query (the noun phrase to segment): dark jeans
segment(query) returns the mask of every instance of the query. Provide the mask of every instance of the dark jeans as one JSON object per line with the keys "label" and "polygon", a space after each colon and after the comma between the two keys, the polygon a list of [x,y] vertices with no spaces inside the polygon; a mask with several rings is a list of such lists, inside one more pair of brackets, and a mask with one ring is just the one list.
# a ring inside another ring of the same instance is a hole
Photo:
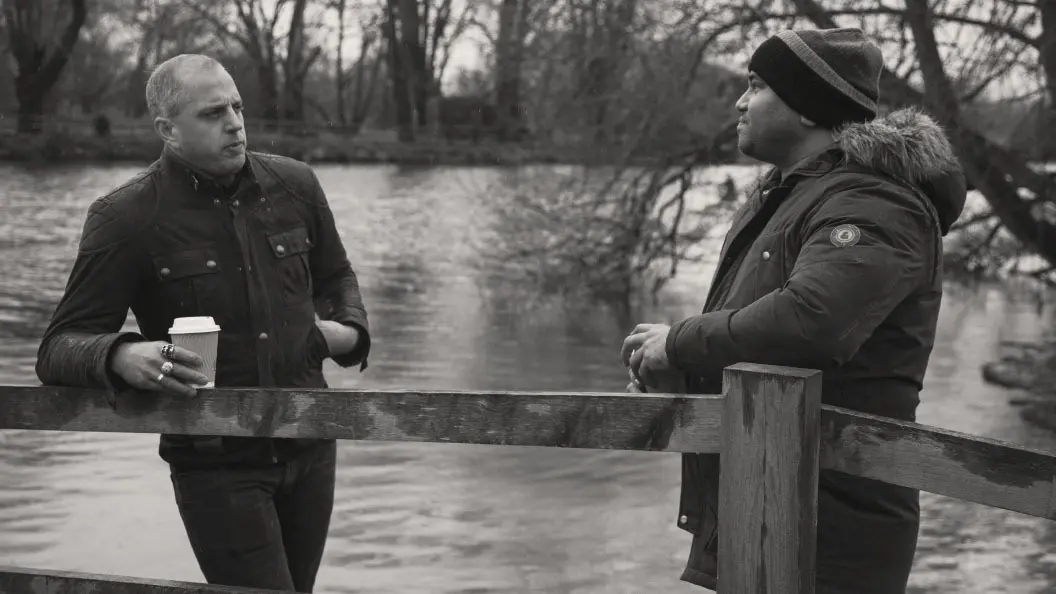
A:
{"label": "dark jeans", "polygon": [[208,583],[301,592],[312,592],[326,541],[333,504],[335,477],[335,441],[326,441],[308,449],[295,459],[265,467],[228,467],[216,469],[181,470],[173,466],[172,477],[176,500],[189,540],[202,572]]}

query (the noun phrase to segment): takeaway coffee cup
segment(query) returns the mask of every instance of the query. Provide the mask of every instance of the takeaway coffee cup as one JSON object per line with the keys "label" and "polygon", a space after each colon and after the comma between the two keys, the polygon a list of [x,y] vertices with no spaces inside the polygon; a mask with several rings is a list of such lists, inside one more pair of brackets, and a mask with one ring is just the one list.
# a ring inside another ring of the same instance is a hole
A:
{"label": "takeaway coffee cup", "polygon": [[198,388],[211,388],[215,386],[218,335],[221,329],[214,321],[212,317],[205,316],[201,317],[191,317],[175,318],[169,332],[173,345],[193,351],[203,359],[204,363],[202,373],[209,378],[209,382]]}

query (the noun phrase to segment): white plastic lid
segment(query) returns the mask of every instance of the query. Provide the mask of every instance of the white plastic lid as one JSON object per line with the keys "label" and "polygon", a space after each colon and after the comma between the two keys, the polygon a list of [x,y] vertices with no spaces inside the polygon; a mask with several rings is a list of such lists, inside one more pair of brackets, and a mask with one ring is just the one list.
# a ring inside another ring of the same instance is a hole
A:
{"label": "white plastic lid", "polygon": [[208,316],[202,316],[198,317],[184,317],[175,319],[172,326],[169,330],[169,334],[190,334],[212,332],[217,332],[221,330],[212,317]]}

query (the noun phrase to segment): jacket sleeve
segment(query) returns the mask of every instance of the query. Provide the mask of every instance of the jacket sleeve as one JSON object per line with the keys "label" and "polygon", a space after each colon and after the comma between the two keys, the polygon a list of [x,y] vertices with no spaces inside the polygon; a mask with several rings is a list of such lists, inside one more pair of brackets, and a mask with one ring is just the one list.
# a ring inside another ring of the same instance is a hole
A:
{"label": "jacket sleeve", "polygon": [[320,182],[314,173],[309,170],[313,189],[313,204],[316,231],[314,244],[310,253],[310,266],[313,282],[316,311],[322,319],[336,321],[356,328],[360,335],[359,343],[351,352],[331,357],[339,366],[348,367],[359,364],[361,371],[367,368],[371,342],[367,315],[360,291],[357,276],[350,263],[336,226],[335,220]]}
{"label": "jacket sleeve", "polygon": [[109,369],[110,357],[115,347],[124,342],[145,340],[139,333],[120,332],[139,287],[139,250],[135,247],[131,227],[107,199],[103,198],[93,203],[89,210],[84,224],[76,258],[64,292],[39,347],[36,368],[37,376],[43,384],[105,389],[109,391],[112,405],[114,393],[127,389],[126,383]]}
{"label": "jacket sleeve", "polygon": [[[805,223],[803,244],[786,285],[764,296],[744,308],[721,310],[691,317],[672,326],[665,348],[672,365],[693,375],[714,377],[729,365],[744,362],[814,368],[831,363],[839,365],[851,359],[876,328],[922,281],[922,275],[934,273],[937,229],[919,199],[898,191],[874,187],[839,191],[824,201]],[[842,227],[844,239],[858,233],[857,243],[842,245],[834,231]]]}

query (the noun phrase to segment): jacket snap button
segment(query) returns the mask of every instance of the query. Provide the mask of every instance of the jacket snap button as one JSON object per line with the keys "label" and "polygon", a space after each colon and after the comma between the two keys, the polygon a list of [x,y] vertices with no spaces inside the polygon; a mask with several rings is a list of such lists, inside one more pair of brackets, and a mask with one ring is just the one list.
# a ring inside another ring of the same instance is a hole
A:
{"label": "jacket snap button", "polygon": [[769,251],[764,251],[762,254],[762,258],[764,261],[768,261],[771,257],[771,255]]}
{"label": "jacket snap button", "polygon": [[171,272],[169,268],[163,268],[159,271],[162,276],[168,276]]}
{"label": "jacket snap button", "polygon": [[686,524],[688,521],[688,517],[685,515],[681,515],[679,518],[679,523],[682,524]]}
{"label": "jacket snap button", "polygon": [[219,199],[214,199],[213,202],[215,206],[216,204],[218,207],[221,203]]}
{"label": "jacket snap button", "polygon": [[206,266],[211,269],[213,269],[217,267],[217,262],[213,260],[209,260],[206,262]]}
{"label": "jacket snap button", "polygon": [[238,200],[234,200],[233,202],[233,206],[237,208],[240,204]]}
{"label": "jacket snap button", "polygon": [[284,246],[280,245],[277,245],[275,249],[278,254],[284,254],[286,250],[285,250]]}
{"label": "jacket snap button", "polygon": [[265,340],[268,338],[268,334],[264,332],[261,332],[258,338],[261,340]]}

